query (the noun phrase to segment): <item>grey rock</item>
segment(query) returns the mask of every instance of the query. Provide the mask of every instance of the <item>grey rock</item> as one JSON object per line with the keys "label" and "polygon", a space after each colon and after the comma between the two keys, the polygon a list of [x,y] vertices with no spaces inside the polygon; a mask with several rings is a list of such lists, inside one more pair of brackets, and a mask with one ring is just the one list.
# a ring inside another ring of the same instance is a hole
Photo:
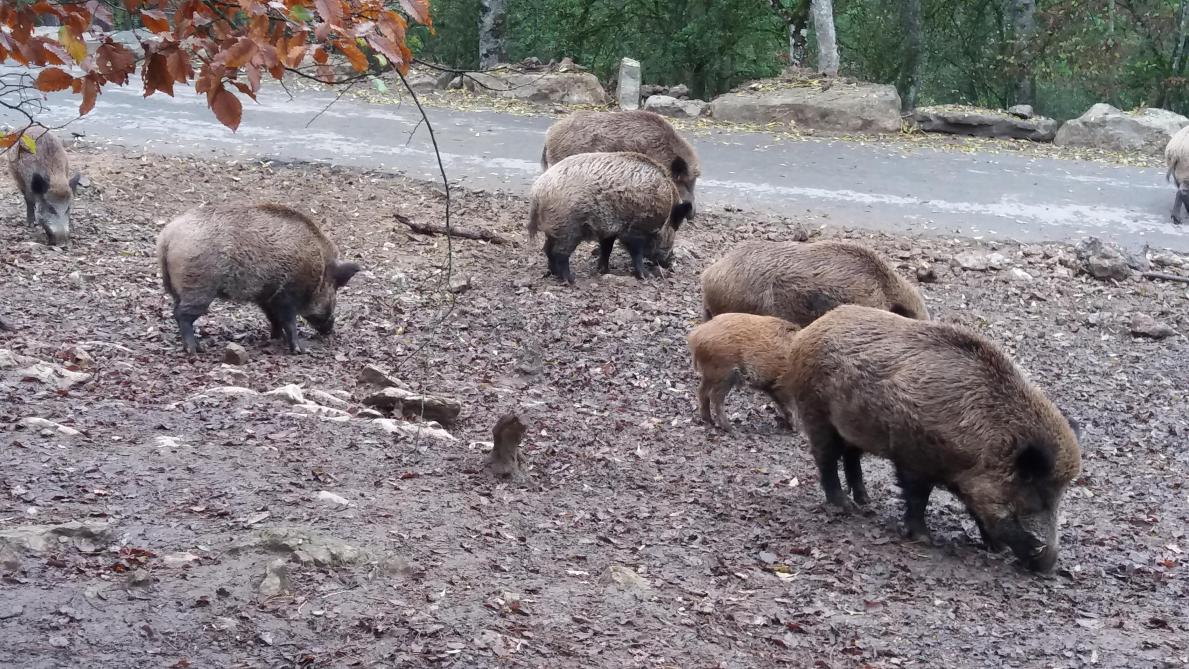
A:
{"label": "grey rock", "polygon": [[293,384],[289,384],[264,393],[264,396],[281,400],[290,404],[298,405],[307,403],[302,389],[299,385]]}
{"label": "grey rock", "polygon": [[1120,151],[1141,151],[1151,153],[1161,153],[1174,133],[1189,124],[1189,118],[1168,110],[1147,108],[1132,112],[1124,112],[1107,104],[1100,103],[1094,105],[1084,114],[1063,124],[1056,134],[1055,144],[1062,146],[1081,146]]}
{"label": "grey rock", "polygon": [[389,413],[402,415],[407,418],[417,417],[447,425],[452,424],[460,415],[462,403],[455,399],[438,396],[420,394],[396,387],[387,387],[366,397],[361,401],[365,405]]}
{"label": "grey rock", "polygon": [[938,279],[935,269],[930,266],[924,266],[916,268],[916,277],[919,283],[935,283]]}
{"label": "grey rock", "polygon": [[1169,325],[1158,321],[1150,315],[1142,313],[1135,313],[1131,319],[1130,324],[1130,331],[1133,336],[1142,337],[1159,340],[1177,335],[1177,331]]}
{"label": "grey rock", "polygon": [[262,597],[269,598],[292,593],[288,571],[285,559],[276,559],[271,561],[266,565],[265,574],[258,588],[258,592]]}
{"label": "grey rock", "polygon": [[666,95],[652,95],[645,100],[644,109],[665,116],[677,118],[698,118],[704,114],[708,104],[700,100],[680,100],[674,97]]}
{"label": "grey rock", "polygon": [[1091,237],[1079,243],[1076,248],[1076,252],[1081,270],[1096,278],[1104,280],[1125,280],[1131,276],[1131,269],[1126,259],[1121,252],[1116,249],[1103,244],[1099,238]]}
{"label": "grey rock", "polygon": [[635,110],[639,108],[640,104],[641,72],[640,61],[625,56],[620,62],[616,95],[619,107],[624,110]]}
{"label": "grey rock", "polygon": [[298,528],[276,528],[260,531],[256,537],[248,542],[235,546],[232,550],[260,549],[289,556],[304,565],[327,567],[347,565],[369,560],[369,555],[358,548],[336,539],[319,535]]}
{"label": "grey rock", "polygon": [[1019,268],[1013,268],[1008,271],[1007,275],[1010,280],[1021,283],[1027,283],[1033,281],[1032,275],[1025,271]]}
{"label": "grey rock", "polygon": [[677,84],[677,85],[670,87],[667,94],[678,99],[684,99],[689,97],[690,91],[686,85],[682,84]]}
{"label": "grey rock", "polygon": [[1143,249],[1137,252],[1128,252],[1124,251],[1124,255],[1130,268],[1140,272],[1146,272],[1151,270],[1151,262],[1149,258],[1149,249],[1146,244]]}
{"label": "grey rock", "polygon": [[601,105],[607,103],[607,95],[599,81],[592,73],[559,71],[551,73],[486,72],[473,73],[463,81],[464,88],[483,95],[547,104],[582,104]]}
{"label": "grey rock", "polygon": [[242,346],[236,343],[230,343],[225,347],[223,359],[224,363],[237,366],[246,364],[249,359],[248,351]]}
{"label": "grey rock", "polygon": [[88,521],[73,521],[57,525],[44,525],[17,527],[0,531],[0,552],[9,551],[18,554],[29,552],[40,553],[65,545],[69,545],[84,553],[96,553],[104,549],[115,540],[115,529],[111,524]]}
{"label": "grey rock", "polygon": [[820,87],[776,85],[766,91],[763,82],[755,82],[752,86],[717,97],[711,103],[711,117],[727,122],[764,124],[775,123],[821,130],[898,133],[901,129],[900,99],[895,87],[889,85],[866,83],[847,84],[839,83],[824,89]]}
{"label": "grey rock", "polygon": [[460,294],[470,289],[472,285],[470,276],[459,274],[453,274],[450,279],[448,287],[449,292],[456,294]]}
{"label": "grey rock", "polygon": [[1058,129],[1058,121],[1044,117],[1019,117],[1015,115],[987,110],[952,109],[941,107],[925,107],[914,110],[914,119],[922,131],[970,136],[1029,140],[1039,142],[1050,142],[1054,140]]}
{"label": "grey rock", "polygon": [[366,365],[360,372],[358,376],[358,380],[360,384],[374,385],[382,388],[389,387],[393,387],[407,389],[407,387],[399,380],[391,376],[376,366],[370,365]]}
{"label": "grey rock", "polygon": [[1033,107],[1030,105],[1023,104],[1021,105],[1015,105],[1007,108],[1007,113],[1022,119],[1030,119],[1034,117],[1035,113]]}
{"label": "grey rock", "polygon": [[986,271],[991,268],[988,255],[983,253],[968,251],[959,254],[954,257],[953,262],[959,267],[964,270],[971,271]]}

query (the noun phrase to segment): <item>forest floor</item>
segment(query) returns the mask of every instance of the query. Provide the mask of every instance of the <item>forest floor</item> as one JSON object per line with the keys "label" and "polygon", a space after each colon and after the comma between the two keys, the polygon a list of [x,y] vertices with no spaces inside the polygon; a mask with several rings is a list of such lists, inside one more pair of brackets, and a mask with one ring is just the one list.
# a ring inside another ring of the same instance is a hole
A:
{"label": "forest floor", "polygon": [[[738,240],[793,237],[800,222],[738,211],[705,211],[681,234],[678,263],[665,277],[636,282],[618,250],[610,277],[597,278],[586,246],[575,255],[576,287],[541,278],[545,261],[523,236],[524,199],[478,192],[454,192],[453,222],[507,237],[505,245],[458,239],[413,234],[393,216],[440,224],[445,200],[435,187],[384,174],[314,166],[207,161],[77,149],[74,158],[94,183],[76,203],[74,243],[67,251],[42,246],[11,186],[0,203],[0,314],[21,329],[0,334],[0,667],[434,667],[1177,667],[1189,665],[1189,417],[1189,291],[1184,284],[1145,281],[1102,282],[1072,272],[1072,248],[879,235],[832,227],[821,234],[862,240],[888,256],[907,276],[928,265],[938,279],[921,287],[934,317],[974,327],[1001,343],[1044,390],[1083,424],[1084,472],[1063,501],[1062,554],[1055,574],[1039,577],[980,547],[970,520],[953,499],[938,493],[928,513],[935,546],[900,539],[900,504],[884,463],[867,464],[873,503],[853,517],[827,512],[805,441],[780,427],[765,397],[742,389],[728,400],[737,427],[729,436],[699,424],[685,334],[700,319],[699,271]],[[218,304],[199,326],[207,353],[183,355],[154,259],[154,236],[170,217],[201,202],[255,200],[263,196],[310,211],[345,253],[366,267],[339,296],[337,335],[322,340],[302,326],[310,352],[292,357],[267,339],[267,325],[252,307]],[[464,402],[451,440],[432,432],[393,435],[361,416],[359,372],[378,365],[414,388]],[[527,423],[525,483],[496,481],[482,468],[493,424],[509,411]],[[263,392],[290,384],[347,413],[290,405],[278,396],[212,389],[233,385]],[[1135,337],[1129,324],[1136,314],[1151,316],[1180,333],[1159,341]],[[1000,253],[999,270],[964,271],[950,262],[960,253]],[[224,347],[234,341],[250,358],[239,367],[222,365]],[[42,360],[43,382],[15,369]],[[63,368],[90,376],[61,379]]]}

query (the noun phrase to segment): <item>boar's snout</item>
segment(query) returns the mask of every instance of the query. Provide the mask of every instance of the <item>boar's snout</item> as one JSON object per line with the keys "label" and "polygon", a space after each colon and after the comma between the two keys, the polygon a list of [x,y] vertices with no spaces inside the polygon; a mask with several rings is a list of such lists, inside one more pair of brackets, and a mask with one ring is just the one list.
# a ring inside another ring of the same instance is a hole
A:
{"label": "boar's snout", "polygon": [[48,245],[53,246],[61,246],[65,247],[69,246],[69,230],[67,226],[63,225],[58,225],[46,223],[42,225],[47,238]]}
{"label": "boar's snout", "polygon": [[325,336],[333,333],[335,320],[334,315],[332,314],[328,316],[307,315],[305,318],[310,325],[321,335]]}
{"label": "boar's snout", "polygon": [[1051,571],[1057,562],[1059,550],[1059,542],[1056,531],[1056,513],[1051,514],[1040,514],[1016,520],[1010,520],[1000,525],[997,539],[1011,549],[1014,555],[1030,570],[1043,573]]}
{"label": "boar's snout", "polygon": [[1036,546],[1032,551],[1033,555],[1025,561],[1026,566],[1033,571],[1044,573],[1051,572],[1057,562],[1058,554],[1057,546],[1053,545]]}

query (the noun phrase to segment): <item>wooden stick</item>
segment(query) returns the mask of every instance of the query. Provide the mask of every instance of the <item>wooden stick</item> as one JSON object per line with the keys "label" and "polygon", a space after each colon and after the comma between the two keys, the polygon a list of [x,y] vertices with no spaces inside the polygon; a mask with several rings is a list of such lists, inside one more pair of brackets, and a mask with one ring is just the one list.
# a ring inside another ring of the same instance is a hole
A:
{"label": "wooden stick", "polygon": [[393,214],[397,221],[406,226],[415,233],[427,235],[448,235],[452,237],[468,239],[486,241],[499,245],[509,244],[508,240],[494,233],[483,230],[474,230],[456,226],[452,226],[448,234],[445,227],[431,224],[417,223],[402,214]]}
{"label": "wooden stick", "polygon": [[1183,276],[1160,272],[1143,272],[1142,276],[1149,279],[1156,280],[1161,280],[1185,283],[1189,284],[1189,277]]}

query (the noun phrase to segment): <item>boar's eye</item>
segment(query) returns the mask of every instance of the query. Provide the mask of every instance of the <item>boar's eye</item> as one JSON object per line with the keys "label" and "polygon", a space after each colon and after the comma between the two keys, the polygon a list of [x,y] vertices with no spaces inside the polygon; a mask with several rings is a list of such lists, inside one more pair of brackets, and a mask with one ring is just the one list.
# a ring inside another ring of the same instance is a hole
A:
{"label": "boar's eye", "polygon": [[1054,459],[1051,450],[1035,444],[1029,443],[1020,452],[1016,458],[1016,467],[1022,480],[1029,482],[1039,481],[1050,477],[1054,469]]}

